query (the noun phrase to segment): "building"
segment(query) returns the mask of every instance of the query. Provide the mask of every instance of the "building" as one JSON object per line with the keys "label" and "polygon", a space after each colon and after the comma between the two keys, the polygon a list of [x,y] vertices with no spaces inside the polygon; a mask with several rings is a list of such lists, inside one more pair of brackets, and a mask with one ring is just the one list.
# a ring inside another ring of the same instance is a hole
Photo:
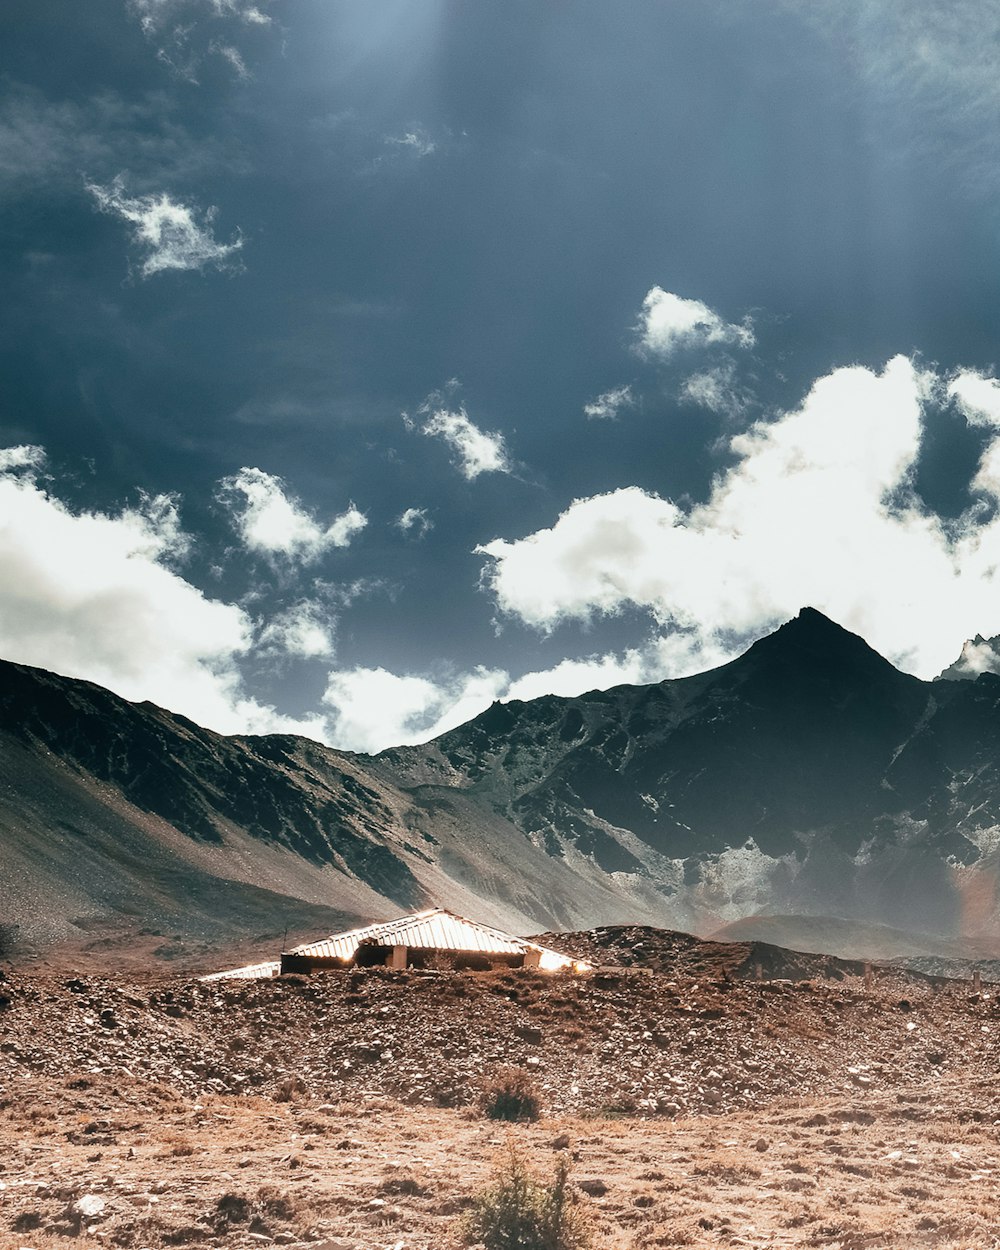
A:
{"label": "building", "polygon": [[268,961],[262,963],[252,964],[199,977],[198,980],[202,982],[212,982],[231,979],[247,980],[268,979],[280,974],[280,961]]}
{"label": "building", "polygon": [[537,968],[544,971],[580,973],[591,970],[591,965],[581,960],[575,960],[532,942],[456,915],[442,908],[435,908],[352,930],[299,946],[281,954],[280,973],[309,973],[326,969],[384,966],[396,969],[446,966],[461,969],[488,970],[494,968]]}

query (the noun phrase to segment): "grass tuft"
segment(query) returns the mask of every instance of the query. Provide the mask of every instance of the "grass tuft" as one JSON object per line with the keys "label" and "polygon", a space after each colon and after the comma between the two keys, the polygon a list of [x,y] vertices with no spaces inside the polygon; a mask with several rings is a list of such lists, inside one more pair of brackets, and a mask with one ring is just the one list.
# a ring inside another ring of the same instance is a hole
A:
{"label": "grass tuft", "polygon": [[480,1108],[487,1118],[506,1121],[533,1121],[538,1119],[541,1113],[541,1098],[536,1085],[529,1075],[522,1069],[511,1066],[498,1069],[485,1083],[479,1097]]}
{"label": "grass tuft", "polygon": [[512,1149],[495,1172],[493,1183],[476,1198],[464,1221],[463,1233],[466,1244],[480,1244],[487,1250],[585,1250],[591,1244],[589,1232],[581,1212],[576,1207],[568,1182],[569,1165],[565,1156],[558,1159],[552,1183],[544,1185],[530,1173],[521,1155]]}

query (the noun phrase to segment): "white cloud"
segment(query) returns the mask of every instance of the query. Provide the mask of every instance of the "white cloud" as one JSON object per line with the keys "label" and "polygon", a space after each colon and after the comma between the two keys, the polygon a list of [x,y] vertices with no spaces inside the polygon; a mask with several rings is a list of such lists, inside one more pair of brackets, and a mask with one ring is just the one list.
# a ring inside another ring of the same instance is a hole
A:
{"label": "white cloud", "polygon": [[437,148],[437,144],[423,128],[418,127],[397,136],[387,136],[384,141],[386,145],[420,159],[433,154]]}
{"label": "white cloud", "polygon": [[358,668],[330,673],[324,701],[332,716],[331,740],[334,746],[372,752],[391,746],[426,741],[464,722],[484,709],[506,687],[507,674],[479,667],[471,673],[440,681],[418,675],[396,675],[382,668]]}
{"label": "white cloud", "polygon": [[496,700],[529,700],[548,694],[569,697],[622,684],[639,684],[659,681],[665,677],[703,671],[729,658],[721,647],[705,645],[693,636],[677,635],[650,639],[645,645],[619,655],[612,653],[562,661],[549,670],[531,671],[512,681],[506,672],[481,667],[440,680],[427,675],[395,674],[383,668],[358,668],[330,673],[324,702],[331,712],[330,742],[339,748],[376,752],[391,746],[425,742],[474,718]]}
{"label": "white cloud", "polygon": [[127,8],[139,21],[146,36],[156,47],[156,57],[175,75],[194,84],[198,84],[198,73],[208,57],[217,56],[227,62],[241,81],[248,81],[252,76],[237,40],[247,35],[247,28],[266,28],[272,26],[272,20],[263,7],[250,0],[127,0]]}
{"label": "white cloud", "polygon": [[334,621],[330,608],[321,603],[304,599],[271,619],[262,630],[259,637],[259,645],[265,654],[275,654],[304,659],[331,659],[335,650]]}
{"label": "white cloud", "polygon": [[426,403],[419,411],[430,413],[420,428],[424,435],[440,437],[449,444],[458,457],[458,466],[464,477],[471,481],[483,473],[494,472],[509,473],[511,469],[503,437],[500,433],[480,430],[469,418],[463,405],[452,411],[446,407],[438,407],[431,411]]}
{"label": "white cloud", "polygon": [[46,456],[44,449],[36,445],[18,445],[0,449],[0,474],[22,469],[31,470],[41,468],[45,462]]}
{"label": "white cloud", "polygon": [[954,400],[971,425],[1000,428],[1000,383],[994,378],[969,370],[965,370],[958,373],[948,385],[948,393]]}
{"label": "white cloud", "polygon": [[196,11],[200,7],[216,18],[232,17],[251,25],[269,25],[272,19],[252,0],[127,0],[128,7],[139,19],[144,28],[149,34],[173,19],[183,10]]}
{"label": "white cloud", "polygon": [[735,367],[732,361],[726,361],[715,367],[691,375],[681,384],[680,397],[718,414],[733,418],[743,415],[749,403],[749,396],[738,388],[735,382]]}
{"label": "white cloud", "polygon": [[998,183],[998,135],[1000,131],[1000,91],[996,71],[996,48],[1000,40],[1000,10],[987,0],[908,0],[904,5],[877,0],[771,0],[780,8],[793,11],[797,19],[816,24],[861,80],[848,88],[854,93],[864,91],[873,127],[890,131],[881,141],[888,143],[894,160],[916,153],[930,159],[938,170],[947,169],[960,183],[980,193],[995,194]]}
{"label": "white cloud", "polygon": [[584,414],[590,419],[615,419],[623,408],[634,406],[636,401],[630,385],[622,385],[602,393],[594,400],[584,405]]}
{"label": "white cloud", "polygon": [[173,498],[162,495],[114,515],[97,512],[75,513],[26,474],[14,471],[41,465],[39,449],[16,448],[0,454],[0,562],[0,656],[94,681],[132,700],[148,699],[222,732],[323,732],[321,718],[294,720],[245,696],[236,662],[252,644],[252,624],[242,608],[210,599],[167,566],[182,556],[188,545]]}
{"label": "white cloud", "polygon": [[641,354],[667,359],[683,349],[722,345],[748,348],[756,342],[749,316],[740,324],[728,323],[701,301],[682,297],[655,286],[645,296],[639,321],[636,326],[637,338],[636,348]]}
{"label": "white cloud", "polygon": [[142,176],[154,172],[157,179],[189,182],[206,174],[245,168],[245,157],[235,145],[227,145],[213,134],[194,134],[187,130],[174,102],[155,92],[126,100],[108,90],[80,100],[51,100],[35,89],[15,82],[5,82],[0,105],[0,187],[6,197],[40,185],[50,188],[58,186],[70,193],[79,186],[81,168],[92,172],[91,182],[109,182],[114,171],[125,166]]}
{"label": "white cloud", "polygon": [[[688,654],[724,656],[808,605],[816,606],[917,675],[933,676],[954,658],[957,641],[978,632],[1000,635],[1000,519],[993,508],[972,507],[956,525],[928,512],[912,490],[912,477],[921,446],[924,407],[943,391],[942,383],[898,356],[879,374],[860,367],[839,369],[817,381],[799,408],[730,440],[739,462],[717,479],[708,502],[686,509],[635,487],[575,501],[550,528],[516,541],[495,540],[477,549],[492,560],[486,576],[501,609],[542,630],[635,605],[648,610],[668,638],[680,628]],[[1000,499],[1000,435],[988,445],[971,486],[986,499]],[[995,387],[982,388],[969,374],[951,392],[980,413],[997,414]]]}
{"label": "white cloud", "polygon": [[433,523],[427,515],[427,510],[423,508],[409,507],[401,514],[395,523],[398,528],[405,534],[412,534],[417,538],[423,538],[433,527]]}
{"label": "white cloud", "polygon": [[208,265],[224,266],[243,245],[239,234],[231,243],[219,243],[213,238],[210,226],[216,211],[211,207],[200,214],[204,224],[199,224],[197,211],[182,203],[174,201],[166,194],[131,197],[126,195],[121,178],[116,178],[106,187],[87,182],[86,188],[94,197],[101,211],[116,215],[132,227],[133,243],[146,255],[139,270],[144,278],[166,270],[199,270]]}
{"label": "white cloud", "polygon": [[325,527],[293,497],[289,496],[281,479],[257,468],[245,467],[221,482],[220,495],[229,506],[233,520],[244,544],[250,550],[274,560],[303,564],[314,562],[330,549],[346,547],[367,524],[367,517],[352,504]]}
{"label": "white cloud", "polygon": [[209,46],[209,50],[213,52],[227,62],[242,81],[249,81],[252,76],[241,53],[234,45],[213,41]]}
{"label": "white cloud", "polygon": [[622,684],[637,684],[658,679],[650,671],[649,664],[640,650],[632,649],[620,657],[613,654],[594,656],[581,660],[565,659],[549,670],[530,672],[511,682],[502,697],[527,701],[548,694],[564,697],[572,697],[597,689],[603,689]]}

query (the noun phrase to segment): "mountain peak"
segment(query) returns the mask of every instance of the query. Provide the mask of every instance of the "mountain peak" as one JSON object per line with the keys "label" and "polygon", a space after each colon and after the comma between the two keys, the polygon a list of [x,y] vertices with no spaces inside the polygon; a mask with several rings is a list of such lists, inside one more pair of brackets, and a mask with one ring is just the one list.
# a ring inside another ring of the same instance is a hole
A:
{"label": "mountain peak", "polygon": [[972,639],[967,640],[964,644],[959,658],[941,672],[935,680],[964,680],[975,681],[983,672],[1000,673],[1000,636],[985,638],[980,633]]}
{"label": "mountain peak", "polygon": [[755,643],[747,654],[762,656],[797,654],[810,660],[817,660],[826,665],[837,658],[866,666],[876,666],[896,672],[894,666],[876,651],[860,636],[848,630],[811,606],[804,606],[795,617],[781,625],[777,630]]}
{"label": "mountain peak", "polygon": [[780,626],[770,637],[792,640],[801,645],[808,640],[820,641],[826,646],[846,643],[850,640],[868,646],[860,636],[851,632],[811,606],[803,606],[797,615]]}

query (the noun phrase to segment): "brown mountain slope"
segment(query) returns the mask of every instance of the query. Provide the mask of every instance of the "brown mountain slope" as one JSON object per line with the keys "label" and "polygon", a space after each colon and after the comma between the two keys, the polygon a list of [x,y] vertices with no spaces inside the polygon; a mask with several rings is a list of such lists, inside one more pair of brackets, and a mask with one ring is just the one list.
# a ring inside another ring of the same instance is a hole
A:
{"label": "brown mountain slope", "polygon": [[99,687],[22,666],[0,663],[0,912],[6,942],[23,951],[98,950],[114,945],[121,953],[175,955],[189,960],[210,945],[215,964],[224,945],[242,954],[273,953],[286,926],[291,939],[436,903],[518,930],[597,919],[657,918],[657,893],[647,886],[624,903],[599,869],[581,857],[575,867],[544,854],[499,815],[479,808],[461,793],[411,795],[365,770],[366,758],[336,752],[303,738],[225,738],[151,705],[132,705]]}

